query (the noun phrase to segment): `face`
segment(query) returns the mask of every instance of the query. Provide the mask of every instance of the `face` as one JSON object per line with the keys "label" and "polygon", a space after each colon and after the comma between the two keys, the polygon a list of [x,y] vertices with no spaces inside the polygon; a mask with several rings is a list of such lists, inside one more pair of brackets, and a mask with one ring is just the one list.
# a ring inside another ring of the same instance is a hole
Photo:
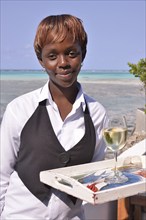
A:
{"label": "face", "polygon": [[82,56],[82,52],[79,43],[73,43],[71,39],[71,38],[68,37],[62,42],[51,43],[44,46],[42,50],[42,61],[40,61],[41,65],[44,67],[48,74],[50,79],[50,83],[52,83],[56,85],[56,86],[60,86],[66,88],[71,86],[77,81],[77,77],[81,68]]}

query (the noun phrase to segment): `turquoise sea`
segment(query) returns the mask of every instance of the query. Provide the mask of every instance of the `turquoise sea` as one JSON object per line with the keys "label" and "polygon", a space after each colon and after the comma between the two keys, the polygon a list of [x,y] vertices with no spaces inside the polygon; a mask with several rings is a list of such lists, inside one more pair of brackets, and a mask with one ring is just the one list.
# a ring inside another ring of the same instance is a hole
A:
{"label": "turquoise sea", "polygon": [[[105,80],[112,79],[110,80],[119,79],[134,79],[134,76],[127,71],[125,70],[82,70],[79,75],[78,78],[80,80],[90,81],[101,80]],[[40,70],[1,70],[1,79],[4,80],[22,80],[41,79],[47,79],[48,77],[46,73],[44,71]]]}

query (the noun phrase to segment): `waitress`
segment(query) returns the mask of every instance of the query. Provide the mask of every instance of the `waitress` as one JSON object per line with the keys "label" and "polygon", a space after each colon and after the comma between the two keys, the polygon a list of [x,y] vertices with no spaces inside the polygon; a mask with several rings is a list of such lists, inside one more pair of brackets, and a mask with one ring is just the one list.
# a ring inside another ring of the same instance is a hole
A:
{"label": "waitress", "polygon": [[82,87],[77,78],[86,55],[87,35],[85,31],[81,20],[75,16],[64,14],[60,15],[49,16],[43,19],[39,25],[36,34],[34,42],[34,47],[38,60],[47,73],[49,78],[45,85],[41,88],[18,97],[8,104],[1,125],[1,213],[2,219],[41,220],[84,220],[84,215],[82,205],[82,201],[66,194],[65,193],[50,187],[40,182],[39,177],[40,171],[87,163],[102,160],[105,153],[105,144],[102,138],[102,130],[107,122],[106,112],[103,106],[83,92]]}

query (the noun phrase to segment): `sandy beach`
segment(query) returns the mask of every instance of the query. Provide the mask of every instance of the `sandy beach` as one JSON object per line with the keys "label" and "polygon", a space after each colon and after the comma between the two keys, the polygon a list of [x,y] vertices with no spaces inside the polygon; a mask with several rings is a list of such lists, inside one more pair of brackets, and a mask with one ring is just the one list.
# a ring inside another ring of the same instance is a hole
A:
{"label": "sandy beach", "polygon": [[[141,91],[141,85],[139,81],[140,80],[129,80],[123,79],[125,80],[109,80],[87,81],[81,81],[82,86],[85,92],[86,93],[91,96],[98,101],[106,108],[109,115],[118,114],[122,114],[126,116],[128,124],[128,126],[131,130],[135,125],[135,123],[136,109],[144,106],[145,99],[144,98],[144,92]],[[12,100],[17,97],[25,93],[29,92],[33,90],[41,87],[45,84],[46,80],[47,79],[35,80],[31,79],[33,80],[1,80],[1,113],[0,117],[2,118],[4,112],[7,104]]]}

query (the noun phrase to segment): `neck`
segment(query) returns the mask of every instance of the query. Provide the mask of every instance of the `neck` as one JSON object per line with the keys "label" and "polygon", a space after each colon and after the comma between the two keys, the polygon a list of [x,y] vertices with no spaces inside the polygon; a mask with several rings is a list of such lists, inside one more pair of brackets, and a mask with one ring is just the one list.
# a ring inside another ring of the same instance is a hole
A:
{"label": "neck", "polygon": [[50,92],[52,96],[52,98],[55,102],[59,100],[62,101],[60,100],[65,100],[65,99],[69,101],[72,105],[73,104],[75,100],[78,93],[78,89],[77,82],[76,82],[72,85],[71,86],[66,88],[62,87],[59,86],[51,82],[49,82],[49,86]]}

